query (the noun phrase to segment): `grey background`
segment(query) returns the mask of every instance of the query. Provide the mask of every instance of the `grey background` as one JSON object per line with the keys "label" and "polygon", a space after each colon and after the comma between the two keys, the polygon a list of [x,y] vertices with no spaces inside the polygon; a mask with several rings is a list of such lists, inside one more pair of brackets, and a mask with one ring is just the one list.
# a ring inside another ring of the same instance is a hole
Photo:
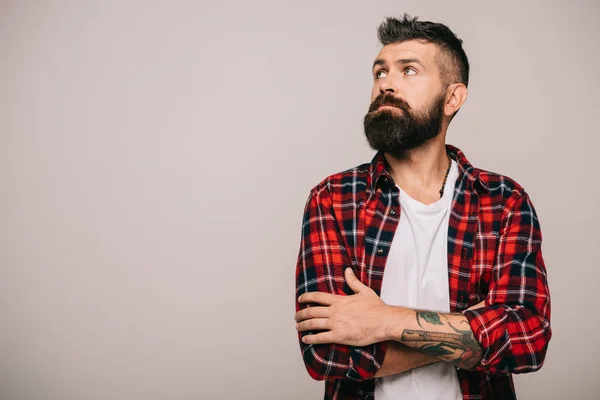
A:
{"label": "grey background", "polygon": [[541,220],[552,301],[553,337],[544,367],[539,372],[515,377],[520,399],[590,399],[598,396],[598,311],[594,302],[598,288],[598,181],[599,5],[598,1],[462,2],[384,1],[222,2],[126,1],[1,1],[0,10],[0,399],[70,400],[171,399],[322,399],[323,382],[312,381],[303,367],[294,324],[294,275],[303,206],[310,188],[326,176],[370,160],[373,154],[362,135],[362,118],[369,104],[371,64],[378,51],[375,29],[384,17],[405,12],[448,24],[462,39],[472,67],[468,101],[450,126],[447,142],[460,147],[474,165],[510,176],[527,188]]}

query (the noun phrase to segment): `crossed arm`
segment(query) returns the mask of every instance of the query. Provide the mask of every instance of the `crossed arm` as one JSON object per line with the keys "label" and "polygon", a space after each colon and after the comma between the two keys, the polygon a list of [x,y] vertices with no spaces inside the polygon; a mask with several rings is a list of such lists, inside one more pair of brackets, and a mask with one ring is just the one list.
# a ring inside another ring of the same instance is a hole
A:
{"label": "crossed arm", "polygon": [[[528,372],[537,370],[542,366],[548,342],[551,336],[549,321],[550,307],[545,268],[541,253],[541,234],[535,212],[526,194],[516,193],[507,207],[496,264],[493,270],[486,301],[460,313],[441,313],[387,306],[385,334],[376,341],[355,343],[338,338],[329,342],[317,342],[315,338],[324,333],[312,335],[305,329],[299,332],[302,353],[307,370],[314,379],[343,379],[362,380],[395,374],[440,361],[449,362],[460,368],[488,371]],[[353,297],[341,278],[345,267],[352,264],[343,243],[327,191],[311,192],[306,205],[303,226],[303,236],[296,271],[296,295],[311,292],[326,292],[340,299]],[[307,305],[297,301],[296,311],[308,316]],[[331,329],[312,325],[310,330]]]}
{"label": "crossed arm", "polygon": [[[412,341],[403,343],[397,340],[390,340],[386,343],[388,345],[383,364],[379,370],[375,373],[374,377],[382,377],[401,373],[438,362],[443,361],[447,361],[459,366],[462,360],[465,367],[464,359],[468,359],[465,364],[474,364],[481,359],[475,355],[480,354],[481,347],[475,340],[470,329],[466,333],[466,328],[464,333],[455,332],[447,334],[451,336],[435,344],[435,338],[430,336],[428,340]],[[441,313],[434,313],[426,311],[418,311],[415,316],[418,322],[422,320],[429,320],[434,322],[434,325],[440,325],[437,321],[441,321],[445,319]],[[445,346],[451,346],[456,349],[447,360],[438,357],[442,354],[434,349],[441,347],[440,344],[445,344]],[[469,310],[477,309],[483,307],[485,302],[483,301],[469,308]],[[410,338],[411,334],[406,336]]]}

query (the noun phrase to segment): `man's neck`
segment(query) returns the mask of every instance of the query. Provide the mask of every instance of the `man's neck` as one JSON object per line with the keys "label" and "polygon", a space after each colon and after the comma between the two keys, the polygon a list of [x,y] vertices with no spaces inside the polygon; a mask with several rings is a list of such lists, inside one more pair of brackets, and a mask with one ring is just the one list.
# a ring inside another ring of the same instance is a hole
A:
{"label": "man's neck", "polygon": [[440,135],[433,140],[429,142],[424,146],[407,152],[400,157],[395,157],[388,153],[385,153],[385,157],[390,167],[390,173],[395,182],[411,197],[425,204],[429,204],[439,199],[439,193],[448,167],[449,159],[446,152],[445,141],[445,135]]}

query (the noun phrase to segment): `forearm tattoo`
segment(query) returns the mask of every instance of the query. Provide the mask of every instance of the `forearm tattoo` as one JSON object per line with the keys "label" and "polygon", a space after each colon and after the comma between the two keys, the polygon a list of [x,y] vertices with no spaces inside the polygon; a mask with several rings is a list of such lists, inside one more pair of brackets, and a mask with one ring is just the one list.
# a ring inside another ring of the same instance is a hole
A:
{"label": "forearm tattoo", "polygon": [[[404,329],[401,338],[401,342],[420,342],[415,347],[425,354],[437,357],[454,365],[461,368],[471,368],[478,364],[481,359],[482,353],[482,348],[475,338],[469,326],[464,329],[459,329],[452,325],[445,314],[429,311],[416,311],[416,319],[418,324],[423,330]],[[428,325],[432,328],[436,325],[442,326],[446,325],[456,333],[438,332],[428,329]],[[449,315],[463,316],[458,313]],[[467,321],[460,322],[468,325]]]}

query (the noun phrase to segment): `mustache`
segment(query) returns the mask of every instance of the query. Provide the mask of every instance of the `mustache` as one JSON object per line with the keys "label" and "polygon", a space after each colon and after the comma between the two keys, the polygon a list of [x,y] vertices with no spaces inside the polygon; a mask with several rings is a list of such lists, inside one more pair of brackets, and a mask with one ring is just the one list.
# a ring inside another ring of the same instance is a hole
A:
{"label": "mustache", "polygon": [[385,94],[380,94],[372,103],[369,108],[369,112],[377,110],[380,106],[385,105],[391,106],[402,109],[403,111],[408,112],[410,108],[409,104],[405,101],[401,99],[393,97],[393,95]]}

